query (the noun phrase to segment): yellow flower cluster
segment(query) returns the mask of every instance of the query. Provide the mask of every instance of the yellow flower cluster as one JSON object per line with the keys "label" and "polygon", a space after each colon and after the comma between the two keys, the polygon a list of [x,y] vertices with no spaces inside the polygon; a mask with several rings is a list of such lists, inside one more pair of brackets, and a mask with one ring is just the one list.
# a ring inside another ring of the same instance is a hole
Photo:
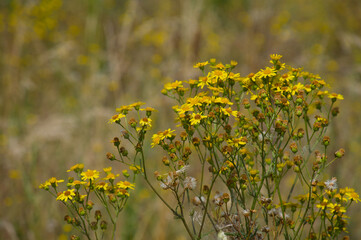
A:
{"label": "yellow flower cluster", "polygon": [[[306,237],[304,225],[309,224],[308,229],[314,229],[316,221],[322,228],[319,237],[326,236],[335,238],[342,232],[346,232],[345,213],[351,203],[361,201],[353,189],[345,188],[338,191],[333,179],[320,184],[315,180],[332,162],[344,155],[343,148],[336,152],[332,161],[327,158],[327,148],[331,139],[324,135],[331,119],[339,113],[336,101],[344,99],[342,95],[328,92],[326,82],[317,75],[304,71],[300,68],[293,68],[281,62],[282,55],[273,54],[270,61],[272,65],[244,77],[232,71],[238,64],[234,60],[229,64],[217,63],[215,59],[193,65],[202,71],[203,75],[196,79],[166,83],[161,93],[177,101],[177,105],[173,106],[177,121],[182,129],[177,135],[175,130],[169,129],[153,134],[151,147],[160,146],[165,152],[165,156],[160,160],[169,171],[161,175],[157,170],[154,174],[161,189],[171,191],[177,203],[175,208],[161,196],[148,180],[146,162],[143,151],[145,134],[151,125],[150,112],[144,117],[132,118],[126,123],[121,122],[133,108],[139,112],[133,105],[125,106],[118,109],[119,114],[114,117],[114,121],[124,129],[123,136],[134,148],[136,153],[132,161],[128,156],[128,152],[117,137],[113,142],[121,158],[119,162],[129,165],[134,174],[142,175],[151,187],[166,205],[183,223],[192,239],[199,239],[202,235],[202,227],[192,232],[189,228],[184,212],[187,208],[184,199],[193,205],[190,215],[196,218],[195,208],[202,206],[198,211],[211,219],[210,226],[223,226],[224,231],[238,239],[244,236],[256,236],[261,239],[273,236],[284,236],[290,239],[298,239]],[[304,193],[297,196],[298,203],[287,202],[280,184],[293,173],[295,177],[292,188],[287,195],[289,200],[296,191]],[[189,175],[189,170],[194,163],[193,158],[198,158],[201,168],[199,180]],[[265,224],[259,232],[253,226]],[[117,183],[126,190],[127,183]],[[322,152],[317,151],[318,144],[322,144]],[[214,189],[223,185],[222,193]],[[116,160],[113,154],[109,154],[108,159]],[[229,209],[228,201],[236,208]],[[242,209],[243,221],[238,209]],[[314,151],[315,159],[309,157]],[[308,239],[314,239],[312,233]],[[274,204],[276,198],[280,203]],[[200,188],[196,187],[199,182]]]}

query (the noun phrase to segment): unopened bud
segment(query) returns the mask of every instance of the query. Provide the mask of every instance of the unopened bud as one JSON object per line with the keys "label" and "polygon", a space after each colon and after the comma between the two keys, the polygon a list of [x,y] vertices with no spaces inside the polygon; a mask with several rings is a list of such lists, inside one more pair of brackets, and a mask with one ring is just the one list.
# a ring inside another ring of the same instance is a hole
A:
{"label": "unopened bud", "polygon": [[344,156],[345,152],[346,151],[342,148],[340,149],[339,150],[335,152],[335,157],[340,158]]}

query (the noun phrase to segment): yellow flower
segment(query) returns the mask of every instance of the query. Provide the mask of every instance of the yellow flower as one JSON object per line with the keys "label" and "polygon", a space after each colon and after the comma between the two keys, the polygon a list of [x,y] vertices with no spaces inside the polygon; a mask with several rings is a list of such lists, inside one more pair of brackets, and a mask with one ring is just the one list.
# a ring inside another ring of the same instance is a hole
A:
{"label": "yellow flower", "polygon": [[103,168],[103,170],[106,174],[107,173],[111,172],[112,168],[113,167],[109,167],[107,168]]}
{"label": "yellow flower", "polygon": [[117,183],[117,186],[121,189],[125,189],[125,190],[129,189],[133,189],[134,191],[135,184],[133,184],[127,181],[121,181]]}
{"label": "yellow flower", "polygon": [[205,62],[200,62],[196,64],[192,67],[197,68],[203,69],[207,64],[208,66],[209,62],[207,61]]}
{"label": "yellow flower", "polygon": [[335,101],[338,99],[341,100],[345,99],[344,98],[341,94],[333,93],[332,93],[328,95],[329,98]]}
{"label": "yellow flower", "polygon": [[276,70],[272,68],[266,67],[267,68],[263,70],[262,68],[257,74],[258,76],[259,77],[261,78],[272,77],[276,75]]}
{"label": "yellow flower", "polygon": [[357,203],[361,201],[358,194],[354,191],[354,189],[346,187],[346,192],[345,194],[349,200],[354,201]]}
{"label": "yellow flower", "polygon": [[323,210],[327,207],[328,203],[328,201],[325,197],[321,203],[316,205],[316,207],[322,209]]}
{"label": "yellow flower", "polygon": [[191,106],[193,105],[187,104],[183,104],[180,108],[176,108],[176,111],[180,114],[185,114],[185,112],[194,111],[193,107]]}
{"label": "yellow flower", "polygon": [[210,67],[214,68],[223,69],[225,68],[223,64],[221,63],[219,63],[213,66]]}
{"label": "yellow flower", "polygon": [[83,170],[84,166],[84,164],[77,164],[73,166],[68,170],[66,171],[68,172],[73,171],[77,173],[77,172],[81,172]]}
{"label": "yellow flower", "polygon": [[252,97],[251,95],[250,100],[252,100],[252,101],[257,99],[258,97],[258,95],[252,94]]}
{"label": "yellow flower", "polygon": [[133,166],[129,166],[129,169],[133,171],[135,173],[144,172],[143,168],[142,168],[138,165],[131,165]]}
{"label": "yellow flower", "polygon": [[89,168],[86,172],[82,172],[81,174],[82,178],[82,180],[87,180],[87,179],[91,180],[95,180],[95,179],[99,178],[99,172],[96,170],[89,170]]}
{"label": "yellow flower", "polygon": [[213,95],[217,96],[220,94],[218,93],[223,93],[224,91],[224,89],[220,87],[214,87],[208,86],[208,89],[212,91],[213,93]]}
{"label": "yellow flower", "polygon": [[56,200],[60,200],[65,202],[69,199],[72,200],[73,198],[74,195],[75,197],[75,192],[74,194],[75,189],[69,189],[65,191],[60,193],[57,197]]}
{"label": "yellow flower", "polygon": [[188,84],[192,87],[193,87],[198,84],[198,80],[190,79],[189,81],[188,79]]}
{"label": "yellow flower", "polygon": [[142,102],[135,102],[137,103],[130,104],[129,107],[133,107],[135,110],[139,110],[140,106],[144,105],[146,103]]}
{"label": "yellow flower", "polygon": [[238,138],[228,139],[227,142],[230,146],[234,146],[237,147],[246,145],[247,141],[248,140],[244,137],[240,137],[242,138]]}
{"label": "yellow flower", "polygon": [[59,180],[54,177],[50,178],[47,182],[48,182],[52,185],[50,186],[56,187],[59,185],[57,184],[65,181],[63,180]]}
{"label": "yellow flower", "polygon": [[147,107],[143,109],[140,109],[140,111],[152,112],[156,112],[157,110],[151,107]]}
{"label": "yellow flower", "polygon": [[132,107],[130,106],[124,105],[126,106],[121,106],[120,108],[116,108],[116,111],[124,114],[128,114],[126,113],[131,110]]}
{"label": "yellow flower", "polygon": [[202,90],[205,85],[208,85],[208,78],[206,77],[200,77],[199,79],[199,83],[197,85],[199,88],[200,86]]}
{"label": "yellow flower", "polygon": [[141,126],[145,126],[149,127],[153,126],[151,124],[152,120],[150,118],[144,117],[146,118],[142,118],[139,122]]}
{"label": "yellow flower", "polygon": [[225,71],[221,70],[215,70],[213,71],[208,73],[207,78],[208,83],[212,84],[216,84],[219,81],[223,82],[227,79],[228,75],[229,74]]}
{"label": "yellow flower", "polygon": [[79,186],[80,188],[80,185],[83,185],[87,183],[88,182],[78,181],[80,180],[75,180],[69,185],[78,187]]}
{"label": "yellow flower", "polygon": [[227,116],[234,115],[232,116],[236,117],[238,113],[237,111],[233,111],[230,107],[228,108],[221,108],[222,113]]}
{"label": "yellow flower", "polygon": [[207,118],[207,116],[203,116],[202,113],[192,113],[192,118],[190,120],[191,125],[196,125],[200,124],[201,120],[205,118]]}
{"label": "yellow flower", "polygon": [[119,114],[117,114],[112,117],[109,121],[108,123],[112,123],[116,122],[125,117],[125,115],[121,113]]}
{"label": "yellow flower", "polygon": [[222,97],[218,97],[213,101],[216,103],[224,104],[233,105],[233,103],[227,98]]}
{"label": "yellow flower", "polygon": [[183,88],[182,81],[176,81],[171,83],[167,83],[164,85],[164,89],[169,90],[180,88]]}
{"label": "yellow flower", "polygon": [[281,59],[282,57],[282,55],[276,54],[271,54],[270,57],[271,59],[277,61]]}
{"label": "yellow flower", "polygon": [[106,191],[110,188],[109,187],[108,183],[102,182],[100,182],[96,184],[95,189],[102,191]]}
{"label": "yellow flower", "polygon": [[235,74],[232,72],[230,74],[229,72],[228,78],[231,79],[235,81],[241,81],[241,78],[239,73]]}
{"label": "yellow flower", "polygon": [[42,189],[48,190],[50,185],[51,185],[50,182],[46,181],[46,182],[39,185],[39,188]]}
{"label": "yellow flower", "polygon": [[280,79],[282,83],[283,82],[289,82],[293,80],[294,79],[294,75],[293,77],[292,73],[286,73],[282,75]]}
{"label": "yellow flower", "polygon": [[337,204],[330,203],[328,205],[327,203],[327,208],[329,208],[331,213],[342,213],[346,212],[346,209],[339,204],[335,203]]}
{"label": "yellow flower", "polygon": [[116,192],[118,196],[128,196],[129,198],[130,194],[124,189],[117,189]]}
{"label": "yellow flower", "polygon": [[194,106],[201,106],[202,104],[200,100],[201,100],[199,96],[196,96],[192,98],[188,98],[187,101],[188,104],[193,107]]}
{"label": "yellow flower", "polygon": [[208,105],[212,103],[212,99],[208,96],[202,96],[200,100],[202,104],[203,103],[204,103]]}
{"label": "yellow flower", "polygon": [[156,144],[157,146],[160,142],[160,141],[164,139],[164,136],[160,133],[158,134],[153,134],[152,139],[152,145],[151,143],[152,149]]}
{"label": "yellow flower", "polygon": [[116,174],[116,175],[112,173],[109,172],[105,178],[103,179],[105,180],[109,180],[109,181],[113,180],[120,175],[118,174]]}

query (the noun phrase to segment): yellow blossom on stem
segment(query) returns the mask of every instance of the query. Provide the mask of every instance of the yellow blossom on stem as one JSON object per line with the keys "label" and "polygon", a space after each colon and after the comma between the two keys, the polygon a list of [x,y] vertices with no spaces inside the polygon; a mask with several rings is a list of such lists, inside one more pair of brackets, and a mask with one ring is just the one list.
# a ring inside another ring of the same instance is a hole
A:
{"label": "yellow blossom on stem", "polygon": [[66,171],[69,172],[73,171],[77,173],[77,172],[81,172],[83,170],[84,166],[84,164],[77,164],[73,166],[68,170]]}
{"label": "yellow blossom on stem", "polygon": [[139,110],[140,106],[144,105],[146,103],[142,102],[138,102],[134,103],[129,105],[129,106],[134,108],[135,110]]}
{"label": "yellow blossom on stem", "polygon": [[39,185],[39,188],[42,189],[48,190],[50,185],[51,185],[50,182],[46,181],[46,182]]}
{"label": "yellow blossom on stem", "polygon": [[75,195],[74,191],[76,190],[74,189],[69,189],[65,191],[60,193],[56,199],[57,200],[58,200],[62,201],[67,202],[68,199],[72,200]]}
{"label": "yellow blossom on stem", "polygon": [[331,213],[342,213],[346,212],[346,209],[339,204],[338,203],[332,204],[334,203],[329,203],[328,205],[327,203],[327,208],[329,208]]}
{"label": "yellow blossom on stem", "polygon": [[121,181],[117,183],[117,187],[118,187],[122,189],[126,189],[124,190],[129,189],[130,189],[134,190],[135,186],[135,184],[133,184],[127,181]]}
{"label": "yellow blossom on stem", "polygon": [[185,112],[194,111],[193,107],[191,106],[193,105],[187,104],[183,104],[180,108],[176,108],[176,111],[180,114],[185,114]]}
{"label": "yellow blossom on stem", "polygon": [[115,178],[119,176],[119,174],[116,174],[116,175],[112,173],[109,172],[105,178],[104,179],[104,180],[108,180],[111,181],[115,179]]}
{"label": "yellow blossom on stem", "polygon": [[109,121],[108,123],[114,123],[125,117],[125,115],[121,113],[119,114],[117,114],[112,117]]}
{"label": "yellow blossom on stem", "polygon": [[282,57],[282,55],[276,54],[271,54],[270,57],[272,60],[276,60],[276,61],[281,59]]}
{"label": "yellow blossom on stem", "polygon": [[140,125],[143,126],[151,127],[152,126],[151,124],[152,120],[149,118],[145,117],[146,118],[142,118],[139,122]]}
{"label": "yellow blossom on stem", "polygon": [[56,187],[59,185],[57,184],[65,181],[63,180],[59,180],[54,177],[51,178],[47,181],[52,185],[50,186]]}
{"label": "yellow blossom on stem", "polygon": [[130,106],[124,105],[126,106],[122,106],[118,108],[116,108],[116,111],[124,114],[127,114],[128,112],[129,111],[133,108]]}
{"label": "yellow blossom on stem", "polygon": [[332,93],[327,96],[331,99],[331,100],[336,101],[337,99],[342,100],[345,98],[340,94],[334,93]]}
{"label": "yellow blossom on stem", "polygon": [[222,113],[227,116],[233,115],[232,116],[236,117],[238,113],[237,111],[233,111],[230,107],[228,108],[221,108]]}
{"label": "yellow blossom on stem", "polygon": [[144,172],[144,169],[138,165],[131,165],[133,166],[129,166],[129,169],[133,171],[135,173]]}
{"label": "yellow blossom on stem", "polygon": [[102,182],[100,182],[96,184],[95,189],[102,191],[106,191],[110,188],[109,187],[108,183]]}
{"label": "yellow blossom on stem", "polygon": [[197,68],[203,69],[207,64],[208,66],[209,62],[207,61],[205,62],[200,62],[196,64],[192,67]]}
{"label": "yellow blossom on stem", "polygon": [[71,184],[71,186],[78,186],[86,184],[87,182],[76,180],[74,180]]}
{"label": "yellow blossom on stem", "polygon": [[358,194],[354,191],[354,189],[346,187],[346,192],[345,194],[349,200],[354,201],[357,203],[361,201]]}
{"label": "yellow blossom on stem", "polygon": [[321,203],[316,205],[316,207],[322,209],[323,210],[327,207],[328,203],[328,201],[325,197]]}
{"label": "yellow blossom on stem", "polygon": [[157,146],[160,142],[161,141],[164,139],[164,135],[163,137],[162,133],[158,133],[160,134],[153,134],[152,139],[152,145],[151,143],[152,149],[156,144]]}
{"label": "yellow blossom on stem", "polygon": [[190,121],[191,125],[196,125],[200,124],[201,120],[205,118],[207,118],[207,116],[203,116],[202,113],[192,113],[192,115]]}
{"label": "yellow blossom on stem", "polygon": [[222,97],[218,97],[213,101],[216,103],[224,104],[233,105],[233,103],[227,98]]}
{"label": "yellow blossom on stem", "polygon": [[82,180],[94,180],[98,178],[99,178],[99,172],[96,170],[89,170],[89,168],[86,172],[82,172],[81,174],[82,178]]}
{"label": "yellow blossom on stem", "polygon": [[258,77],[262,78],[271,77],[275,76],[276,74],[276,70],[272,68],[266,67],[264,70],[262,69],[257,73]]}
{"label": "yellow blossom on stem", "polygon": [[127,196],[128,197],[131,195],[124,189],[117,189],[116,192],[118,196],[122,197]]}
{"label": "yellow blossom on stem", "polygon": [[169,90],[180,88],[183,88],[182,81],[176,81],[171,83],[167,83],[164,85],[164,89]]}

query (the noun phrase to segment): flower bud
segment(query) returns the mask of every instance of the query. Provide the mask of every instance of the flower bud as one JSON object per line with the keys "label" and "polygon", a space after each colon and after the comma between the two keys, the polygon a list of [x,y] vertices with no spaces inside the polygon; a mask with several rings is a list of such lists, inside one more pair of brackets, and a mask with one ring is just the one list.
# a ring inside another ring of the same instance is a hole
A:
{"label": "flower bud", "polygon": [[97,230],[98,226],[97,227],[97,222],[92,222],[91,221],[90,226],[92,230]]}
{"label": "flower bud", "polygon": [[297,153],[298,152],[298,148],[296,143],[294,141],[292,144],[291,142],[290,148],[293,153]]}
{"label": "flower bud", "polygon": [[203,188],[203,193],[206,195],[208,195],[210,190],[208,186],[206,185],[204,185]]}
{"label": "flower bud", "polygon": [[338,107],[334,107],[334,109],[333,107],[331,111],[332,115],[332,116],[336,117],[339,113],[339,108]]}
{"label": "flower bud", "polygon": [[106,230],[107,228],[107,222],[103,220],[102,222],[101,220],[100,226],[101,230]]}
{"label": "flower bud", "polygon": [[129,133],[127,131],[123,131],[121,132],[122,134],[124,139],[129,139]]}
{"label": "flower bud", "polygon": [[67,214],[64,218],[64,222],[65,221],[69,224],[73,223],[72,222],[72,218],[68,215]]}
{"label": "flower bud", "polygon": [[95,218],[97,221],[101,219],[102,215],[100,210],[96,210],[95,213]]}
{"label": "flower bud", "polygon": [[86,207],[89,211],[90,210],[93,208],[94,203],[93,202],[89,200],[86,205]]}
{"label": "flower bud", "polygon": [[132,128],[136,128],[137,124],[137,121],[133,118],[131,118],[128,123]]}
{"label": "flower bud", "polygon": [[345,152],[346,151],[342,148],[340,149],[339,150],[335,152],[335,157],[340,158],[344,156]]}
{"label": "flower bud", "polygon": [[194,145],[195,146],[199,146],[200,143],[200,139],[198,137],[194,137],[192,140],[192,142]]}
{"label": "flower bud", "polygon": [[222,196],[223,201],[226,203],[230,200],[230,197],[228,193],[224,193]]}
{"label": "flower bud", "polygon": [[166,156],[165,155],[162,159],[162,161],[165,166],[169,166],[170,162]]}
{"label": "flower bud", "polygon": [[250,108],[250,104],[248,99],[244,98],[246,99],[243,99],[242,104],[244,105],[245,109],[249,109]]}
{"label": "flower bud", "polygon": [[111,161],[115,160],[115,158],[114,154],[113,154],[109,152],[106,154],[107,159],[111,160]]}
{"label": "flower bud", "polygon": [[305,130],[303,128],[299,128],[301,129],[298,129],[298,133],[297,134],[298,138],[302,138],[304,136]]}
{"label": "flower bud", "polygon": [[80,207],[78,211],[80,216],[84,216],[86,213],[87,212],[83,209],[85,208]]}
{"label": "flower bud", "polygon": [[324,146],[328,146],[330,142],[330,137],[326,136],[324,136],[322,143]]}
{"label": "flower bud", "polygon": [[127,178],[130,176],[127,170],[125,168],[122,172],[123,176]]}

